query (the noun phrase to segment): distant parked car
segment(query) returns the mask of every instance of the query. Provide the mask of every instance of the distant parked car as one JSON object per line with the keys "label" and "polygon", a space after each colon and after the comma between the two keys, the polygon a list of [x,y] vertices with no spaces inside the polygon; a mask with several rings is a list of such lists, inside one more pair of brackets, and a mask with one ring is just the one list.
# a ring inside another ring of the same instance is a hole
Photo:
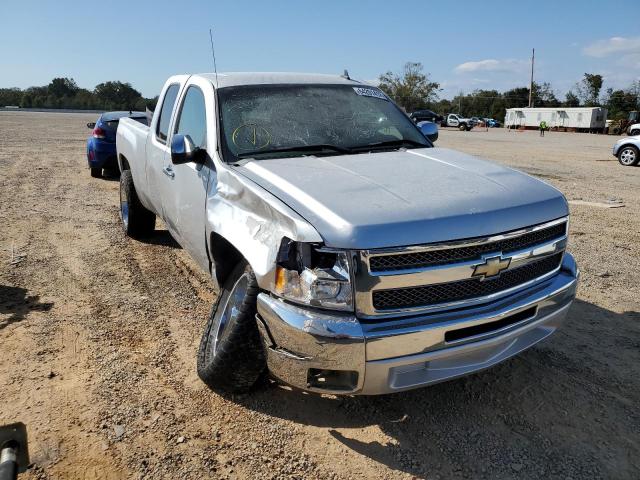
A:
{"label": "distant parked car", "polygon": [[612,154],[617,157],[621,165],[626,166],[636,166],[640,161],[640,136],[634,136],[632,137],[626,137],[619,140],[613,146]]}
{"label": "distant parked car", "polygon": [[496,128],[501,127],[501,123],[498,121],[494,119],[490,118],[486,119],[485,120],[487,125],[491,128]]}
{"label": "distant parked car", "polygon": [[145,112],[131,111],[117,111],[113,112],[106,112],[101,115],[96,122],[87,123],[87,127],[93,130],[87,141],[87,159],[91,176],[98,178],[102,176],[102,169],[108,169],[117,170],[118,166],[117,162],[116,147],[116,131],[120,119],[124,117],[128,117],[148,126],[148,120]]}
{"label": "distant parked car", "polygon": [[640,135],[640,123],[636,123],[629,126],[627,130],[628,130],[628,134],[631,136],[636,136]]}
{"label": "distant parked car", "polygon": [[420,129],[424,136],[428,138],[431,142],[435,142],[438,138],[439,135],[438,126],[435,122],[422,121],[417,123],[418,128]]}
{"label": "distant parked car", "polygon": [[443,117],[432,111],[428,110],[419,110],[410,114],[410,118],[411,118],[417,123],[424,121],[432,122],[437,123],[442,121]]}

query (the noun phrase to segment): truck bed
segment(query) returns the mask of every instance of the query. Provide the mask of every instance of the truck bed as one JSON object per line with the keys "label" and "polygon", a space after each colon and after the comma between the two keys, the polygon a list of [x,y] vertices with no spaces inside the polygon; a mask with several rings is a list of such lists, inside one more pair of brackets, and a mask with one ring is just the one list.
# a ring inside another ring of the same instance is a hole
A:
{"label": "truck bed", "polygon": [[147,192],[146,161],[146,144],[150,127],[129,118],[123,118],[118,125],[116,136],[116,144],[118,159],[118,165],[121,172],[126,169],[130,169],[136,185],[140,191],[139,195],[142,202],[147,208],[150,208],[150,202],[145,198],[143,192]]}

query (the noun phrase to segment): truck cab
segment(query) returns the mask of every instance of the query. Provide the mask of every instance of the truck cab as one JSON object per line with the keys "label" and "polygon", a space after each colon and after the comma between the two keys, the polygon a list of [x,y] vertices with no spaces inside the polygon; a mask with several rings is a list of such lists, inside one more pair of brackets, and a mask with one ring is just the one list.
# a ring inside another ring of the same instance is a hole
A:
{"label": "truck cab", "polygon": [[567,250],[568,208],[564,196],[554,188],[527,175],[460,152],[434,146],[407,115],[379,89],[353,79],[328,75],[274,73],[174,75],[164,85],[150,127],[125,118],[119,124],[116,140],[120,170],[120,213],[125,234],[135,239],[152,235],[159,217],[173,236],[211,278],[218,291],[197,355],[198,375],[212,389],[249,391],[265,371],[279,381],[307,391],[337,394],[384,394],[425,386],[493,366],[544,339],[559,327],[575,295],[579,271]]}

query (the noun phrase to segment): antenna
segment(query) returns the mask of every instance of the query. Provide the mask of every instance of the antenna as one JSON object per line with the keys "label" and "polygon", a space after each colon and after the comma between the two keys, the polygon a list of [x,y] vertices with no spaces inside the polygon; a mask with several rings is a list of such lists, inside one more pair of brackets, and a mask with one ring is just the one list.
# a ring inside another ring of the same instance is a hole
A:
{"label": "antenna", "polygon": [[340,76],[348,80],[352,80],[351,79],[350,77],[347,69],[344,69],[343,75]]}
{"label": "antenna", "polygon": [[218,77],[217,70],[215,53],[213,40],[212,33],[212,29],[210,28],[209,30],[211,46],[213,62],[214,64],[214,69],[216,81],[216,90],[218,87]]}
{"label": "antenna", "polygon": [[531,75],[529,93],[529,103],[528,107],[531,108],[534,106],[533,103],[533,86],[534,80],[533,82],[534,74],[534,67],[535,53],[535,49],[532,50],[531,65]]}

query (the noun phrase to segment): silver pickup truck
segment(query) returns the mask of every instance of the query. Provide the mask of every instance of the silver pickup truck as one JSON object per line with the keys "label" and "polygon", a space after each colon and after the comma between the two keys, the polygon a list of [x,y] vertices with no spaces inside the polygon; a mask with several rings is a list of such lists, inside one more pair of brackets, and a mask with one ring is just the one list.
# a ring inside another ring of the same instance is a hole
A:
{"label": "silver pickup truck", "polygon": [[212,310],[198,351],[197,366],[199,377],[212,388],[246,391],[266,372],[287,385],[314,392],[340,394],[383,394],[424,386],[487,368],[525,350],[556,331],[575,296],[578,273],[573,257],[567,252],[568,206],[562,194],[547,184],[522,173],[450,149],[436,148],[380,89],[342,76],[258,73],[174,75],[166,83],[149,127],[123,118],[117,132],[118,161],[121,170],[120,201],[123,229],[131,238],[151,235],[159,216],[173,236],[220,288]]}

